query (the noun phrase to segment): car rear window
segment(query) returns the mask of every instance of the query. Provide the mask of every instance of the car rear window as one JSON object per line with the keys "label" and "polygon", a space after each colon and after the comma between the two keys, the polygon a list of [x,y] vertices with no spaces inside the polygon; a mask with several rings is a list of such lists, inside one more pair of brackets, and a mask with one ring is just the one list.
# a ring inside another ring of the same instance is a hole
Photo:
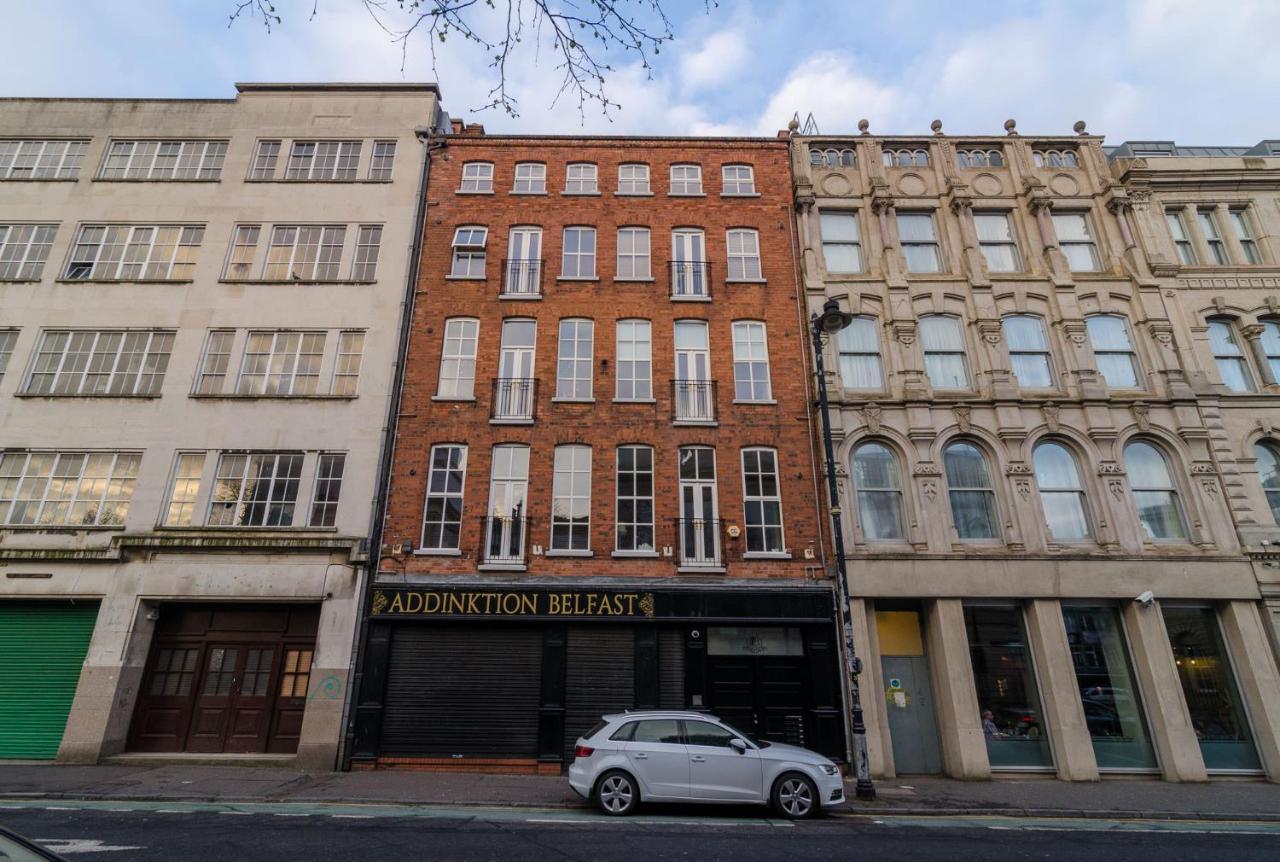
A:
{"label": "car rear window", "polygon": [[601,720],[588,731],[581,737],[585,739],[590,739],[594,737],[608,725],[608,721]]}
{"label": "car rear window", "polygon": [[632,741],[638,722],[633,721],[625,724],[611,735],[610,739],[614,741]]}

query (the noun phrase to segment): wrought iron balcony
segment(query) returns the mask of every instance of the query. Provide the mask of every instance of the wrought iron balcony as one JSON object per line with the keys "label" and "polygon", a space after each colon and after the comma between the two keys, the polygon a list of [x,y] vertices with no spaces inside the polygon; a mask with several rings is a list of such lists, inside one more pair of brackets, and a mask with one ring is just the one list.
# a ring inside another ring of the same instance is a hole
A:
{"label": "wrought iron balcony", "polygon": [[493,382],[493,393],[491,419],[495,421],[508,422],[530,422],[533,418],[536,398],[537,380],[533,378],[496,378]]}
{"label": "wrought iron balcony", "polygon": [[504,276],[502,297],[541,297],[541,283],[544,261],[539,259],[507,259],[503,261]]}
{"label": "wrought iron balcony", "polygon": [[719,519],[674,519],[677,538],[677,563],[680,568],[719,568],[724,566],[723,544],[722,537],[723,521]]}
{"label": "wrought iron balcony", "polygon": [[482,540],[479,557],[481,564],[518,566],[526,564],[526,542],[530,519],[522,515],[494,515],[481,518],[481,532]]}
{"label": "wrought iron balcony", "polygon": [[706,261],[670,261],[670,294],[673,299],[704,299],[710,297],[710,263]]}
{"label": "wrought iron balcony", "polygon": [[674,413],[674,421],[687,422],[716,422],[716,382],[707,380],[685,380],[677,379],[672,381]]}

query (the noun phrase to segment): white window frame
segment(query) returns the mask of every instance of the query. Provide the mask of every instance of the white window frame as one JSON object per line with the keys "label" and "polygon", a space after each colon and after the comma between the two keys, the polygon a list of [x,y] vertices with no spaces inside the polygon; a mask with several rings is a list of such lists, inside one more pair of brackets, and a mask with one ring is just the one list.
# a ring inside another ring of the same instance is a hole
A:
{"label": "white window frame", "polygon": [[671,164],[669,183],[669,196],[704,196],[701,165],[693,163]]}
{"label": "white window frame", "polygon": [[435,398],[441,400],[474,400],[474,390],[478,340],[480,323],[476,317],[452,317],[446,319],[442,342],[440,366]]}
{"label": "white window frame", "polygon": [[279,158],[283,143],[281,139],[259,139],[256,144],[253,159],[250,166],[249,181],[270,181],[275,179],[279,164]]}
{"label": "white window frame", "polygon": [[598,167],[595,163],[587,162],[571,162],[566,165],[566,174],[565,185],[562,193],[566,195],[594,195],[599,193],[598,180]]}
{"label": "white window frame", "polygon": [[930,162],[928,150],[923,148],[890,148],[882,150],[882,160],[884,165],[890,167],[928,167]]}
{"label": "white window frame", "polygon": [[[571,225],[563,228],[562,241],[562,268],[559,276],[560,280],[596,280],[596,261],[598,249],[597,232],[595,226]],[[568,240],[571,231],[578,235],[578,248],[570,252]],[[583,251],[583,239],[590,236],[591,251]],[[570,261],[573,261],[573,273],[570,272]],[[588,260],[590,264],[588,271],[584,264]]]}
{"label": "white window frame", "polygon": [[[652,367],[652,324],[648,319],[624,318],[617,321],[615,325],[615,375],[616,381],[615,400],[648,402],[653,401]],[[631,395],[623,395],[623,383],[629,384]],[[643,366],[644,375],[636,373],[637,366]],[[638,334],[643,330],[643,338]],[[625,352],[629,358],[623,358]]]}
{"label": "white window frame", "polygon": [[[619,555],[638,555],[657,556],[655,489],[655,457],[654,448],[645,444],[623,444],[616,447],[615,454],[615,527],[614,554]],[[627,471],[632,476],[632,493],[627,495],[621,494],[623,469],[621,463],[622,449],[633,450],[632,468]],[[642,451],[648,454],[648,470],[637,467],[634,455]],[[641,494],[636,490],[638,478],[647,475],[649,494]],[[623,547],[621,529],[624,525],[631,528],[631,547]],[[632,505],[633,518],[624,521],[622,517],[622,503],[628,500]],[[641,520],[637,514],[642,503],[647,501],[650,516],[648,521]],[[641,528],[647,528],[650,540],[645,548],[637,535]]]}
{"label": "white window frame", "polygon": [[[741,449],[740,462],[742,477],[744,516],[744,557],[749,558],[761,556],[787,556],[781,489],[781,468],[777,450],[771,447],[750,446]],[[776,505],[777,517],[776,524],[768,519],[768,508],[770,504]],[[772,472],[767,471],[760,460],[766,453],[772,460]],[[752,475],[756,477],[760,487],[757,494],[751,494],[750,483]],[[759,523],[752,524],[751,508],[758,505],[760,518]],[[764,484],[769,477],[773,478],[774,494],[765,493]],[[748,467],[748,454],[755,454],[757,458],[756,470]],[[752,550],[753,534],[758,534],[762,547]],[[771,532],[776,530],[777,546],[771,547],[768,538]]]}
{"label": "white window frame", "polygon": [[[460,550],[465,512],[465,483],[469,450],[467,444],[451,443],[440,443],[432,446],[430,451],[428,473],[419,543],[420,549],[426,552],[446,553]],[[439,520],[428,521],[428,513],[434,500],[440,500],[440,516]],[[457,521],[447,517],[450,500],[457,500]],[[445,534],[452,525],[457,531],[456,541],[447,544]],[[432,541],[428,542],[428,530],[433,528],[436,535]],[[458,482],[456,491],[449,489],[453,478]],[[443,463],[438,463],[438,455],[444,455]]]}
{"label": "white window frame", "polygon": [[[651,228],[629,225],[619,227],[617,233],[617,257],[615,273],[615,281],[653,281]],[[638,240],[643,240],[643,252],[637,250]],[[630,246],[626,251],[623,246]],[[624,237],[629,241],[624,243]]]}
{"label": "white window frame", "polygon": [[358,393],[359,380],[363,357],[363,351],[366,339],[366,330],[349,329],[339,331],[337,341],[329,394],[338,397],[355,397]]}
{"label": "white window frame", "polygon": [[[562,318],[559,322],[557,332],[557,364],[555,401],[593,401],[594,320],[587,318]],[[586,356],[579,355],[585,341]],[[566,326],[571,330],[566,338]]]}
{"label": "white window frame", "polygon": [[207,452],[203,451],[178,451],[175,457],[160,518],[160,527],[187,528],[197,524],[198,506]]}
{"label": "white window frame", "polygon": [[1196,251],[1189,235],[1182,210],[1178,207],[1165,210],[1166,223],[1171,235],[1179,262],[1184,265],[1195,265],[1199,263]]}
{"label": "white window frame", "polygon": [[[884,364],[881,352],[880,339],[880,325],[877,319],[868,315],[856,315],[849,326],[840,330],[836,337],[837,361],[843,388],[858,391],[882,391],[884,387]],[[859,375],[855,373],[851,367],[858,358],[874,360],[875,372],[875,384],[868,386],[854,385]],[[869,349],[848,342],[855,334],[855,326],[864,324],[870,328],[870,333],[875,342],[874,349]],[[847,332],[849,337],[844,337]]]}
{"label": "white window frame", "polygon": [[[896,224],[901,252],[906,265],[906,272],[914,274],[930,274],[944,272],[936,217],[932,210],[899,211],[896,215]],[[912,219],[926,220],[930,227],[929,239],[903,239],[903,223]],[[931,250],[933,263],[931,268],[916,268],[912,266],[912,256],[908,250]]]}
{"label": "white window frame", "polygon": [[1202,207],[1196,210],[1197,223],[1214,265],[1224,266],[1231,263],[1223,237],[1221,227],[1218,223],[1215,209],[1211,207],[1207,208]]}
{"label": "white window frame", "polygon": [[285,166],[284,179],[288,181],[331,182],[353,181],[357,179],[362,151],[362,140],[332,140],[308,139],[292,141]]}
{"label": "white window frame", "polygon": [[34,281],[40,279],[58,229],[57,224],[13,223],[0,224],[0,281]]}
{"label": "white window frame", "polygon": [[452,252],[449,279],[482,280],[486,277],[488,227],[476,225],[462,225],[456,227],[451,246]]}
{"label": "white window frame", "polygon": [[[621,163],[618,169],[618,185],[615,195],[632,195],[647,196],[652,195],[650,175],[650,166],[646,163]],[[624,172],[634,172],[637,176],[624,176]]]}
{"label": "white window frame", "polygon": [[970,148],[957,148],[957,167],[963,169],[997,167],[1006,167],[1006,162],[1000,149]]}
{"label": "white window frame", "polygon": [[2,382],[12,356],[20,330],[16,328],[0,328],[0,382]]}
{"label": "white window frame", "polygon": [[546,180],[547,176],[547,165],[542,162],[517,162],[514,167],[512,194],[547,194]]}
{"label": "white window frame", "polygon": [[727,266],[726,282],[764,282],[760,253],[760,246],[758,230],[747,228],[731,228],[726,233]]}
{"label": "white window frame", "polygon": [[[292,527],[296,518],[306,454],[301,451],[223,451],[218,453],[213,480],[213,489],[206,509],[205,526],[216,528],[234,528],[275,529]],[[269,458],[270,470],[267,474],[259,471],[257,478],[250,480],[250,469],[256,464],[266,464]],[[233,497],[227,497],[218,487],[224,483],[237,483]],[[256,499],[255,484],[264,480],[267,484],[266,495],[260,500]],[[261,519],[246,522],[244,517],[256,506],[261,506]],[[244,458],[238,471],[234,472],[228,459]],[[229,519],[220,516],[215,520],[215,511],[230,513]],[[281,472],[282,468],[292,471],[296,464],[296,473]]]}
{"label": "white window frame", "polygon": [[1071,149],[1036,149],[1032,151],[1034,167],[1055,169],[1062,168],[1073,169],[1079,167],[1079,159],[1077,153]]}
{"label": "white window frame", "polygon": [[[553,475],[551,519],[548,553],[557,554],[591,554],[591,535],[592,447],[582,444],[562,444],[555,446],[553,454]],[[576,506],[585,504],[587,514],[585,523],[575,522],[571,517],[567,518],[559,511],[562,503],[567,503],[571,510]],[[574,485],[585,475],[585,494],[575,492]],[[568,545],[562,541],[566,534],[557,530],[567,530]]]}
{"label": "white window frame", "polygon": [[[1232,320],[1223,318],[1211,318],[1206,321],[1209,344],[1216,369],[1224,386],[1234,393],[1250,393],[1258,391],[1247,357],[1247,352],[1236,326]],[[1240,378],[1238,386],[1232,382],[1232,375],[1224,372],[1224,368],[1232,365],[1238,369]],[[1215,330],[1220,334],[1215,340],[1214,334]]]}
{"label": "white window frame", "polygon": [[[1139,437],[1127,441],[1122,451],[1122,461],[1126,472],[1129,476],[1130,489],[1134,515],[1138,523],[1144,541],[1154,543],[1186,543],[1190,541],[1187,513],[1181,498],[1181,492],[1176,479],[1171,459],[1164,447],[1146,438]],[[1138,494],[1157,493],[1167,494],[1178,517],[1180,535],[1175,536],[1157,537],[1148,532],[1147,524],[1142,515],[1142,509],[1138,504]],[[1136,445],[1143,445],[1153,450],[1163,463],[1168,483],[1167,487],[1148,486],[1135,484],[1132,470],[1129,465],[1129,450]]]}
{"label": "white window frame", "polygon": [[[1079,459],[1073,448],[1059,439],[1050,437],[1037,441],[1032,451],[1032,466],[1037,478],[1036,482],[1042,516],[1049,510],[1045,503],[1045,498],[1054,496],[1075,497],[1085,528],[1083,536],[1074,536],[1060,537],[1053,533],[1048,517],[1044,517],[1046,532],[1052,542],[1070,544],[1090,542],[1094,537],[1094,529]],[[1044,486],[1036,461],[1037,455],[1046,447],[1054,447],[1062,450],[1070,460],[1074,469],[1075,486]]]}
{"label": "white window frame", "polygon": [[0,139],[0,180],[74,180],[78,178],[79,170],[90,143],[88,139]]}
{"label": "white window frame", "polygon": [[1228,217],[1244,258],[1243,263],[1249,265],[1260,265],[1264,263],[1250,220],[1249,212],[1247,207],[1233,207],[1228,210]]}
{"label": "white window frame", "polygon": [[[279,397],[312,397],[321,394],[320,383],[328,339],[326,330],[294,329],[249,329],[246,335],[234,392],[239,396]],[[264,337],[270,337],[266,350],[250,350],[254,343]]]}
{"label": "white window frame", "polygon": [[[919,320],[920,340],[925,362],[926,375],[934,389],[941,391],[959,391],[972,389],[972,378],[967,355],[967,345],[963,323],[959,317],[949,314],[932,314],[923,316]],[[963,380],[959,386],[941,386],[928,369],[930,356],[951,357],[959,357]],[[943,347],[931,347],[928,343],[928,323],[933,320],[948,321],[959,341],[959,348]]]}
{"label": "white window frame", "polygon": [[[773,403],[766,323],[759,320],[737,320],[732,323],[734,374],[734,402],[739,403]],[[763,384],[763,395],[757,398],[756,389]],[[743,390],[744,384],[746,388],[745,398]]]}
{"label": "white window frame", "polygon": [[374,282],[376,278],[376,272],[382,236],[382,225],[374,224],[363,224],[358,227],[350,276],[352,281],[359,282]]}
{"label": "white window frame", "polygon": [[[1011,370],[1021,389],[1056,389],[1053,362],[1044,319],[1036,314],[1006,314],[1001,320],[1002,331],[1010,359]],[[1036,347],[1015,347],[1009,333],[1009,323],[1015,321],[1029,321],[1035,324],[1040,344]],[[1034,359],[1042,366],[1044,375],[1048,382],[1043,385],[1033,385],[1029,382],[1023,382],[1017,375],[1017,361],[1019,357]]]}
{"label": "white window frame", "polygon": [[722,165],[722,196],[731,197],[751,197],[758,196],[755,184],[754,169],[750,164],[737,163]]}
{"label": "white window frame", "polygon": [[[176,330],[126,330],[47,329],[41,332],[22,391],[26,395],[69,396],[159,397],[176,337]],[[63,338],[62,346],[56,352],[48,350],[50,339]],[[81,348],[72,351],[73,344]]]}
{"label": "white window frame", "polygon": [[[1099,366],[1097,370],[1110,390],[1145,390],[1141,368],[1134,347],[1132,331],[1128,320],[1122,315],[1111,313],[1100,313],[1085,317],[1086,333],[1097,365],[1098,356],[1127,356],[1134,380],[1134,386],[1116,385],[1106,379],[1106,375]],[[1118,320],[1127,343],[1127,349],[1112,347],[1099,348],[1094,332],[1089,331],[1090,320]]]}
{"label": "white window frame", "polygon": [[307,524],[310,528],[336,528],[338,509],[346,462],[346,453],[322,451],[316,455],[316,467]]}
{"label": "white window frame", "polygon": [[197,140],[113,139],[108,144],[96,179],[102,181],[123,180],[172,181],[216,181],[220,179],[229,140]]}
{"label": "white window frame", "polygon": [[[863,541],[870,543],[899,543],[907,541],[906,515],[899,458],[897,452],[881,439],[872,438],[861,442],[854,448],[851,460],[853,467],[850,478],[858,508],[858,525]],[[858,482],[859,469],[858,464],[859,453],[873,448],[884,450],[891,461],[893,481],[893,486],[865,486]],[[893,537],[869,536],[868,521],[870,511],[874,508],[865,504],[867,499],[875,499],[878,494],[894,499],[892,507],[896,513]]]}
{"label": "white window frame", "polygon": [[[80,224],[63,275],[63,281],[189,281],[193,279],[197,255],[203,241],[205,226],[188,224],[102,224]],[[172,237],[172,244],[158,244],[157,240],[163,232]],[[102,258],[105,249],[118,250],[119,258]],[[88,238],[96,232],[96,238]],[[87,265],[88,271],[80,270]]]}
{"label": "white window frame", "polygon": [[[63,527],[124,527],[136,486],[142,451],[90,451],[10,450],[0,452],[0,526],[52,528]],[[33,476],[30,472],[33,461],[48,463],[49,470]],[[90,464],[100,468],[108,461],[106,471],[92,476],[85,476]],[[14,512],[21,503],[27,504],[21,519],[14,521]],[[24,514],[32,505],[35,510],[29,519]]]}
{"label": "white window frame", "polygon": [[[1051,213],[1051,218],[1058,244],[1072,272],[1097,272],[1101,270],[1101,259],[1097,243],[1097,239],[1089,212],[1081,210]],[[1062,226],[1066,224],[1068,219],[1078,218],[1083,226],[1085,239],[1075,238],[1063,239]],[[1091,262],[1089,268],[1077,268],[1072,258],[1072,250],[1087,251]]]}
{"label": "white window frame", "polygon": [[236,334],[236,330],[221,328],[210,330],[207,336],[200,363],[193,386],[193,394],[202,395],[219,395],[223,392],[230,369]]}
{"label": "white window frame", "polygon": [[393,178],[393,173],[397,144],[396,140],[377,140],[373,141],[368,173],[369,181],[390,182]]}
{"label": "white window frame", "polygon": [[[346,240],[347,224],[275,224],[271,227],[262,274],[263,281],[291,281],[311,283],[336,282],[340,280],[342,258]],[[287,249],[287,256],[282,255]]]}
{"label": "white window frame", "polygon": [[[865,266],[862,251],[859,214],[855,211],[843,210],[820,210],[819,215],[819,232],[822,246],[824,266],[829,273],[858,273],[864,271]],[[857,268],[848,270],[832,268],[832,256],[827,250],[837,248],[850,248],[857,260]],[[843,219],[851,219],[853,228],[853,239],[839,238],[831,238],[823,228],[823,222],[833,226]]]}
{"label": "white window frame", "polygon": [[[974,227],[979,243],[979,247],[989,272],[998,273],[1019,273],[1024,271],[1024,264],[1021,256],[1012,214],[1009,210],[973,211]],[[982,219],[1001,219],[1007,231],[1007,239],[984,239],[979,228]],[[1007,251],[1012,261],[1012,265],[1007,267],[998,258],[994,264],[990,253],[997,250]]]}
{"label": "white window frame", "polygon": [[494,190],[494,166],[492,162],[477,161],[465,162],[462,166],[460,186],[457,193],[465,194],[492,194]]}

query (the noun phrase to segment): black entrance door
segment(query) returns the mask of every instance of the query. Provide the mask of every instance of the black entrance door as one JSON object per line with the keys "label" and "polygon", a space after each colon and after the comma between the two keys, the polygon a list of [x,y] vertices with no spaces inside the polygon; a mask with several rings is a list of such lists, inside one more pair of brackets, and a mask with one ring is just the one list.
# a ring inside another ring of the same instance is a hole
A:
{"label": "black entrance door", "polygon": [[800,629],[783,627],[710,627],[707,631],[707,690],[710,710],[726,721],[765,739],[799,745],[805,745],[808,680],[808,668]]}

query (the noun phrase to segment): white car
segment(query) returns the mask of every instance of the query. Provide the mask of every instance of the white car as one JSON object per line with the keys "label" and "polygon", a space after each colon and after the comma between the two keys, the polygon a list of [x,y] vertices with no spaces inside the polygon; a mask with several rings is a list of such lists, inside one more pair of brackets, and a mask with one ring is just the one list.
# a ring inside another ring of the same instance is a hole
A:
{"label": "white car", "polygon": [[645,710],[605,716],[597,726],[577,740],[574,759],[569,770],[570,785],[581,797],[592,800],[608,815],[627,815],[642,801],[771,804],[781,815],[795,819],[807,818],[822,809],[844,804],[844,789],[840,770],[829,758],[800,747],[752,739],[711,715],[692,711],[653,711]]}

